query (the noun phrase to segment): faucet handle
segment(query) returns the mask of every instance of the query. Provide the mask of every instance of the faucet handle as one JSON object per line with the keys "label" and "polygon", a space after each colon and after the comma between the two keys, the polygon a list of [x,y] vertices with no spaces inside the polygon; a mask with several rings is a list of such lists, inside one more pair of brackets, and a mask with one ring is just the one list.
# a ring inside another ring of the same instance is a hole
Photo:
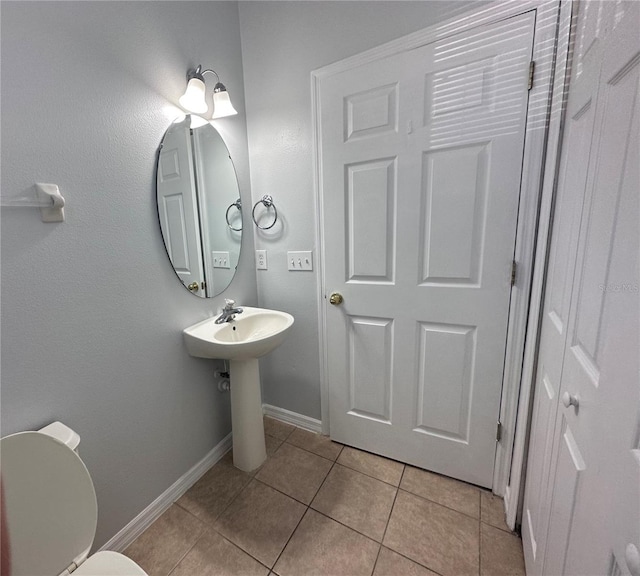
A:
{"label": "faucet handle", "polygon": [[234,307],[235,305],[235,301],[232,299],[226,299],[225,297],[225,308],[229,309]]}

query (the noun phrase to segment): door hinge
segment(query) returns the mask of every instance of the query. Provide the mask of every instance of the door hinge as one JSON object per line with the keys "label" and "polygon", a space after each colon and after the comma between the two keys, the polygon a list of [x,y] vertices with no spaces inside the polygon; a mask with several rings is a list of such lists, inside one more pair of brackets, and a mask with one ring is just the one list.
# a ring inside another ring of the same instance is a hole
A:
{"label": "door hinge", "polygon": [[500,442],[502,437],[502,425],[500,421],[497,422],[496,437],[496,442]]}
{"label": "door hinge", "polygon": [[533,82],[535,66],[535,61],[531,61],[529,65],[528,86],[528,90],[531,90],[533,86]]}
{"label": "door hinge", "polygon": [[511,277],[510,284],[512,287],[515,286],[516,281],[517,269],[517,264],[515,260],[512,261]]}

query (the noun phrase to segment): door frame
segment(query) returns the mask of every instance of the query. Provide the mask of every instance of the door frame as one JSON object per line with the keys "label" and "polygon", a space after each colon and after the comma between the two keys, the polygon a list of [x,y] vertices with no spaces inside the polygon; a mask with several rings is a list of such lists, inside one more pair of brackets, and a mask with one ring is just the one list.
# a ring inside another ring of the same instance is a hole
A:
{"label": "door frame", "polygon": [[[528,410],[531,396],[532,374],[530,365],[523,373],[523,361],[536,353],[537,323],[530,320],[529,308],[532,304],[531,318],[536,317],[541,293],[540,276],[546,262],[546,250],[539,250],[536,258],[536,244],[545,247],[552,202],[543,199],[543,171],[548,134],[556,139],[555,125],[551,125],[552,99],[557,100],[559,91],[553,89],[558,75],[554,73],[557,39],[569,31],[560,29],[561,0],[525,0],[515,3],[498,0],[478,9],[473,9],[443,22],[376,47],[311,72],[314,192],[316,216],[317,275],[321,394],[322,433],[329,434],[329,407],[328,360],[325,346],[326,328],[324,229],[322,167],[320,91],[323,79],[338,73],[463,32],[531,11],[536,11],[532,59],[535,63],[534,83],[529,95],[514,259],[518,264],[516,281],[511,293],[500,414],[502,437],[497,444],[493,484],[493,492],[505,498],[509,527],[515,528],[529,415]],[[517,485],[510,481],[512,459],[521,466],[515,475]],[[551,156],[557,155],[557,144],[552,140]],[[555,165],[554,159],[546,157],[546,166]],[[514,443],[518,418],[519,443]],[[537,275],[534,280],[534,261]],[[537,235],[539,221],[541,234]],[[532,338],[525,338],[528,332]],[[521,432],[525,428],[524,439]]]}

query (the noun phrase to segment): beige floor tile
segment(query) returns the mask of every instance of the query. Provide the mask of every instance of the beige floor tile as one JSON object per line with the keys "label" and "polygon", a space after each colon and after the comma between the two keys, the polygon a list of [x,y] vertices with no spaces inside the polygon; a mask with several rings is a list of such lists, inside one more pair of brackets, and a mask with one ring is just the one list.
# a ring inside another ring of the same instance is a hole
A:
{"label": "beige floor tile", "polygon": [[377,560],[373,576],[438,576],[437,574],[418,564],[400,555],[395,552],[382,546]]}
{"label": "beige floor tile", "polygon": [[222,514],[216,523],[216,528],[221,534],[265,565],[272,567],[303,515],[306,507],[293,499],[254,479]]}
{"label": "beige floor tile", "polygon": [[266,416],[264,418],[264,426],[265,434],[269,435],[282,440],[286,440],[296,427],[292,425]]}
{"label": "beige floor tile", "polygon": [[270,456],[274,454],[283,442],[283,440],[273,436],[265,435],[265,440],[266,446],[267,456]]}
{"label": "beige floor tile", "polygon": [[274,571],[281,576],[318,576],[322,575],[341,576],[368,576],[372,573],[379,547],[377,543],[350,529],[310,509],[309,509],[275,566]]}
{"label": "beige floor tile", "polygon": [[[267,458],[264,463],[257,468],[245,473],[252,478],[261,470],[264,465],[268,460],[278,449],[284,441],[282,440],[265,434],[265,443]],[[232,456],[230,461],[232,464]]]}
{"label": "beige floor tile", "polygon": [[377,541],[381,542],[392,507],[397,489],[390,485],[340,465],[336,463],[312,503],[311,507]]}
{"label": "beige floor tile", "polygon": [[211,531],[199,539],[195,545],[172,572],[170,576],[267,576],[270,570],[214,531]]}
{"label": "beige floor tile", "polygon": [[481,557],[480,561],[481,569],[480,576],[525,576],[525,569],[521,539],[517,535],[509,533],[483,523],[481,527]]}
{"label": "beige floor tile", "polygon": [[331,461],[286,443],[283,443],[275,454],[268,459],[256,476],[257,479],[308,505],[317,492],[333,464]]}
{"label": "beige floor tile", "polygon": [[202,520],[208,523],[214,522],[236,495],[252,480],[250,475],[234,467],[232,461],[232,453],[230,451],[177,501],[177,504]]}
{"label": "beige floor tile", "polygon": [[287,439],[287,442],[296,446],[314,453],[327,459],[335,461],[343,447],[342,445],[332,441],[329,437],[299,428],[296,428]]}
{"label": "beige floor tile", "polygon": [[353,448],[345,446],[340,455],[337,462],[343,465],[398,487],[404,468],[404,464],[366,452]]}
{"label": "beige floor tile", "polygon": [[195,543],[205,530],[205,525],[191,514],[178,506],[173,505],[163,514],[125,550],[124,554],[136,562],[151,576],[167,576],[170,572]]}
{"label": "beige floor tile", "polygon": [[397,496],[383,543],[386,546],[444,576],[477,576],[479,569],[479,521],[458,512],[400,490]]}
{"label": "beige floor tile", "polygon": [[505,513],[503,499],[488,492],[481,491],[481,521],[506,531],[511,532],[505,520]]}
{"label": "beige floor tile", "polygon": [[480,518],[480,490],[473,486],[457,480],[410,466],[406,466],[400,488],[468,515],[476,518]]}

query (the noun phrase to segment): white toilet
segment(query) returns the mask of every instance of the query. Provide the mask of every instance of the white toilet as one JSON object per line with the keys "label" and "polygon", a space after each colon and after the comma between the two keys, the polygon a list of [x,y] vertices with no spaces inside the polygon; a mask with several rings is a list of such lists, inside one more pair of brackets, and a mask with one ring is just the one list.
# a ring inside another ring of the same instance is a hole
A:
{"label": "white toilet", "polygon": [[130,576],[148,576],[137,564],[125,556],[116,552],[104,551],[88,557],[95,534],[97,522],[97,502],[92,480],[84,464],[75,450],[79,442],[79,436],[61,423],[55,423],[39,431],[22,432],[2,438],[0,444],[2,483],[10,548],[11,576]]}

